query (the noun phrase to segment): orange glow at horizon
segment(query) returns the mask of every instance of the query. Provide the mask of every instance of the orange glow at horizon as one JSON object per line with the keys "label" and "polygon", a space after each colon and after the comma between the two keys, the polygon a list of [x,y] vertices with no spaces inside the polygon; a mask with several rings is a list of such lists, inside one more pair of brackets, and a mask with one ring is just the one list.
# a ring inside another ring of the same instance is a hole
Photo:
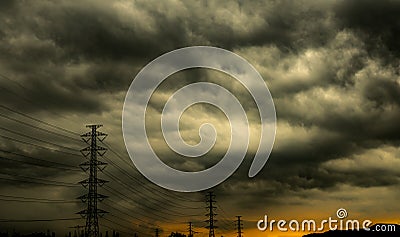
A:
{"label": "orange glow at horizon", "polygon": [[[258,230],[256,226],[245,226],[243,229],[243,236],[248,237],[301,237],[308,234],[313,233],[320,233],[324,232],[329,231],[327,225],[323,232],[319,231],[312,232],[304,231],[290,231],[282,232],[277,229],[275,224],[273,232],[268,229],[266,231],[262,231]],[[172,232],[177,232],[182,233],[187,235],[188,226],[184,224],[177,225],[162,225],[161,227],[164,231],[162,236],[168,236]],[[388,223],[399,224],[399,220],[394,218],[388,219],[379,219],[373,220],[373,218],[365,218],[367,217],[358,219],[361,222],[368,219],[372,221],[372,225],[379,223]],[[223,237],[232,236],[237,236],[236,229],[231,231],[227,231],[218,227],[215,231],[216,237],[225,236]],[[194,226],[194,229],[197,233],[193,236],[204,237],[208,237],[208,229],[202,227],[198,227]],[[301,222],[303,219],[294,219]],[[315,221],[318,223],[319,220],[316,217]],[[287,218],[283,218],[281,219],[290,220]],[[279,217],[274,219],[279,220]],[[183,233],[182,230],[186,230]]]}

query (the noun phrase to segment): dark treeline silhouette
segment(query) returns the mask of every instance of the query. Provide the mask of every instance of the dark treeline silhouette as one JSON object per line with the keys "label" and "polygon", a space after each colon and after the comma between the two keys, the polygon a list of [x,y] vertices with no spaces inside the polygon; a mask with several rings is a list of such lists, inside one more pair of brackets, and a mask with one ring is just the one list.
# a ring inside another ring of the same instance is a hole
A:
{"label": "dark treeline silhouette", "polygon": [[[1,232],[0,230],[0,237],[56,237],[56,233],[54,232],[50,232],[48,229],[47,233],[41,232],[35,232],[27,234],[23,234],[15,231],[10,232],[6,231],[7,232]],[[78,231],[70,232],[64,236],[67,237],[85,237],[83,230],[79,232]],[[110,236],[108,231],[105,231],[104,236],[103,233],[100,233],[100,237],[120,237],[120,236],[119,232],[115,231],[112,231],[112,235],[111,233]],[[181,235],[176,235],[179,236]]]}
{"label": "dark treeline silhouette", "polygon": [[47,233],[41,232],[35,232],[27,234],[22,234],[14,231],[10,232],[6,231],[7,232],[0,232],[0,237],[55,237],[55,232],[51,232],[51,234],[49,230],[48,229]]}
{"label": "dark treeline silhouette", "polygon": [[[347,230],[349,231],[339,231],[341,230],[330,231],[323,233],[314,233],[305,235],[302,237],[396,237],[394,236],[399,237],[400,235],[400,225],[394,224],[376,224],[372,226],[371,226],[369,231],[362,229],[358,231],[354,230],[354,231]],[[378,228],[377,230],[377,226],[379,226]],[[382,230],[387,230],[385,231]]]}
{"label": "dark treeline silhouette", "polygon": [[173,232],[168,236],[171,237],[186,237],[186,235],[176,232],[175,233]]}

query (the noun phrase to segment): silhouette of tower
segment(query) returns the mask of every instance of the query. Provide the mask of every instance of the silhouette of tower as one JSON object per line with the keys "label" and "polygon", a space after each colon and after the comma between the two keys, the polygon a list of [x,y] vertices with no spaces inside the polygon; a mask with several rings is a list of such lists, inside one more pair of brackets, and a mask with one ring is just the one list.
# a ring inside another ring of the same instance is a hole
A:
{"label": "silhouette of tower", "polygon": [[218,227],[214,225],[216,221],[214,217],[217,215],[214,210],[216,209],[216,206],[213,204],[217,202],[213,199],[215,199],[215,194],[214,196],[213,192],[208,192],[206,196],[206,199],[208,212],[206,215],[209,219],[205,221],[209,224],[205,227],[208,229],[209,229],[209,237],[215,237],[215,229]]}
{"label": "silhouette of tower", "polygon": [[188,224],[189,229],[189,233],[188,237],[193,237],[194,232],[193,229],[193,224],[194,223],[190,222]]}
{"label": "silhouette of tower", "polygon": [[84,172],[89,172],[89,177],[83,181],[79,182],[84,188],[89,189],[87,193],[79,197],[84,203],[87,203],[87,208],[77,213],[86,218],[85,233],[85,237],[100,237],[98,219],[99,216],[103,216],[107,212],[98,208],[97,203],[108,197],[98,193],[97,188],[102,186],[108,181],[97,178],[97,171],[103,171],[107,163],[98,160],[96,156],[103,156],[107,149],[96,144],[103,141],[106,138],[107,134],[97,131],[103,125],[87,125],[86,127],[92,130],[80,136],[86,144],[90,145],[80,151],[87,160],[87,161],[79,165]]}
{"label": "silhouette of tower", "polygon": [[159,237],[159,229],[157,227],[155,230],[155,237]]}
{"label": "silhouette of tower", "polygon": [[237,218],[237,224],[236,222],[237,227],[237,231],[238,237],[242,237],[243,232],[242,231],[243,225],[241,221],[242,221],[241,218],[241,216],[236,216]]}

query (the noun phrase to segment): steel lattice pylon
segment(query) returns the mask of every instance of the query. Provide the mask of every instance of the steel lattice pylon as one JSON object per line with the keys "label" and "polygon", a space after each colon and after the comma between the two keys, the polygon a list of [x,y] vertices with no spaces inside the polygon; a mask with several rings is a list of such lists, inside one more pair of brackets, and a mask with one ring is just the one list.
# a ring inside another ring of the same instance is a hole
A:
{"label": "steel lattice pylon", "polygon": [[217,228],[217,226],[215,226],[215,222],[216,222],[215,218],[214,218],[216,215],[214,211],[216,208],[217,207],[213,204],[217,202],[214,200],[215,196],[213,193],[214,192],[209,192],[206,196],[206,201],[208,205],[207,208],[209,212],[206,215],[209,219],[205,221],[209,224],[205,227],[208,229],[209,229],[209,237],[215,237],[215,228]]}
{"label": "steel lattice pylon", "polygon": [[98,160],[97,157],[99,156],[103,156],[107,150],[106,148],[97,145],[97,142],[102,142],[106,138],[107,134],[97,131],[98,128],[102,127],[102,125],[87,125],[86,127],[92,130],[80,136],[86,144],[90,145],[80,151],[87,160],[84,163],[80,164],[81,169],[86,172],[89,172],[89,178],[79,182],[82,186],[89,190],[87,193],[79,197],[82,201],[82,202],[87,203],[87,209],[81,211],[77,213],[86,218],[85,233],[85,237],[100,237],[99,230],[98,218],[108,212],[105,211],[98,208],[97,203],[108,197],[97,192],[98,187],[103,185],[108,181],[101,179],[97,178],[97,171],[103,171],[107,163]]}
{"label": "steel lattice pylon", "polygon": [[238,237],[242,237],[243,232],[242,230],[243,226],[241,218],[243,216],[236,216],[237,218],[237,225],[236,223],[237,227],[237,231]]}

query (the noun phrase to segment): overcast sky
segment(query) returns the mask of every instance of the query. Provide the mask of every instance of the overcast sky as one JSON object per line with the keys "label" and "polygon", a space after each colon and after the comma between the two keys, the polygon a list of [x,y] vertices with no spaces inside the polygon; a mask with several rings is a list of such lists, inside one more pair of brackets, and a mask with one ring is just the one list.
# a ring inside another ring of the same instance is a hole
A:
{"label": "overcast sky", "polygon": [[[103,160],[110,163],[101,177],[110,181],[101,192],[110,198],[99,206],[111,213],[100,221],[102,230],[112,228],[126,232],[134,228],[149,235],[158,226],[168,233],[173,230],[186,231],[186,222],[193,220],[200,236],[206,234],[205,224],[204,193],[182,194],[161,189],[144,178],[131,164],[122,139],[121,124],[123,103],[128,88],[138,71],[156,57],[175,49],[187,46],[208,45],[231,50],[247,60],[260,72],[271,92],[277,112],[277,126],[276,141],[268,163],[255,178],[249,179],[247,174],[260,137],[258,111],[250,95],[235,79],[218,72],[202,69],[189,70],[172,76],[161,85],[153,96],[147,112],[147,130],[153,147],[167,164],[183,170],[201,170],[215,164],[224,154],[229,144],[229,125],[224,114],[213,106],[196,105],[186,111],[181,118],[182,137],[191,145],[199,142],[198,129],[203,122],[215,124],[218,136],[214,149],[200,159],[185,159],[173,153],[164,142],[160,127],[160,114],[170,95],[183,86],[200,81],[217,83],[236,95],[249,116],[251,132],[250,145],[245,161],[236,173],[222,184],[213,189],[217,195],[219,224],[218,235],[234,236],[234,215],[243,215],[246,231],[256,237],[255,221],[267,214],[273,218],[290,219],[325,218],[335,215],[337,208],[346,208],[352,218],[398,222],[400,210],[400,63],[400,1],[329,1],[213,1],[209,0],[165,1],[147,0],[123,1],[0,1],[0,115],[0,220],[52,219],[80,217],[75,214],[86,206],[78,202],[54,203],[54,200],[70,201],[85,193],[85,188],[74,184],[85,178],[85,173],[78,170],[78,165],[85,160],[78,151],[86,145],[79,141],[79,134],[87,132],[86,124],[99,123],[105,126],[100,130],[110,135],[105,139],[114,152],[108,151]],[[0,230],[43,231],[49,229],[61,234],[67,233],[69,226],[85,225],[83,220],[26,223],[0,222]],[[41,203],[28,198],[40,198]],[[45,125],[43,121],[59,127]]]}

